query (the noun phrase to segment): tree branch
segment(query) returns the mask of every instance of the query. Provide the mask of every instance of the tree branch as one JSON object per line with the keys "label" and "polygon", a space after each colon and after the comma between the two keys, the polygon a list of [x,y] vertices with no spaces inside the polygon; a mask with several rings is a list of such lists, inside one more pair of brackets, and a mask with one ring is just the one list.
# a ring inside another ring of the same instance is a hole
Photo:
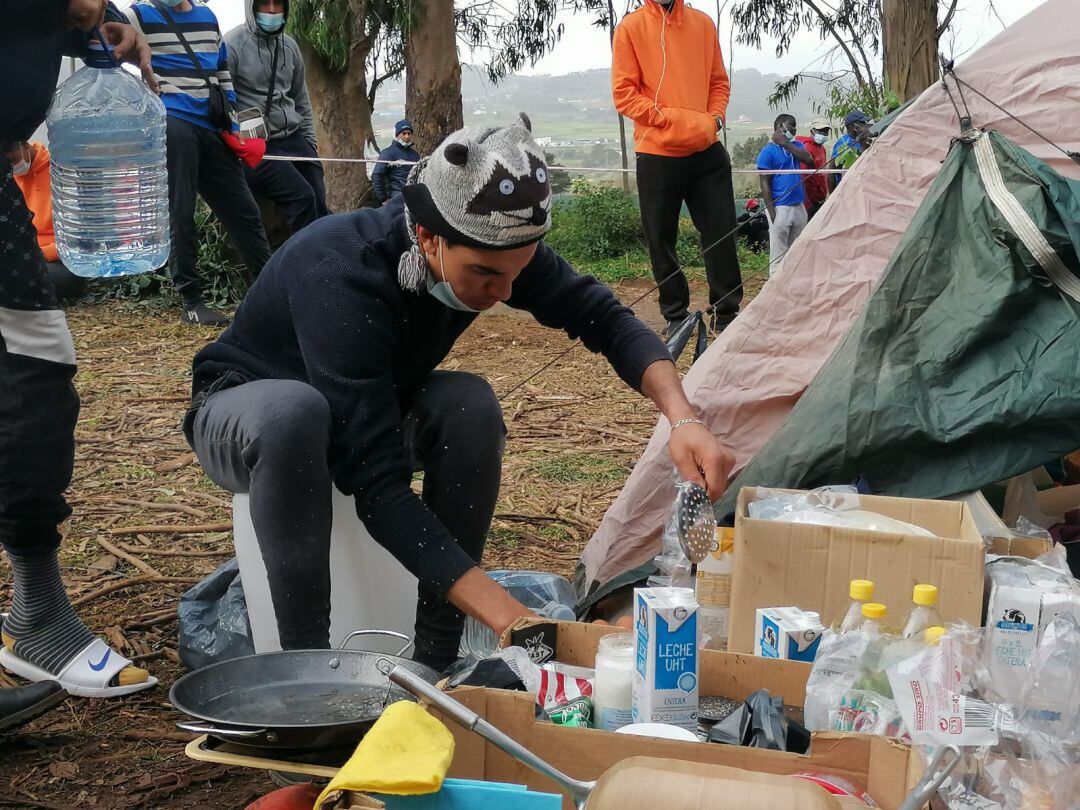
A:
{"label": "tree branch", "polygon": [[958,4],[958,0],[951,0],[950,6],[943,21],[936,29],[936,39],[940,40],[941,37],[949,27],[956,13]]}
{"label": "tree branch", "polygon": [[855,56],[840,33],[833,24],[831,19],[816,4],[813,0],[802,0],[802,2],[817,14],[821,23],[844,51],[852,66],[857,82],[861,88],[866,89],[867,85]]}

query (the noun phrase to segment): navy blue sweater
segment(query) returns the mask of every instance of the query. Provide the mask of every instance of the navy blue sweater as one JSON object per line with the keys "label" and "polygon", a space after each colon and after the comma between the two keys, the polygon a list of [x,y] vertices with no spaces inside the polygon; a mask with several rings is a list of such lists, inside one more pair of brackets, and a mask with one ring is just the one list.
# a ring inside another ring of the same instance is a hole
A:
{"label": "navy blue sweater", "polygon": [[[411,473],[401,438],[402,419],[426,379],[477,315],[449,309],[428,294],[403,291],[397,281],[398,258],[410,248],[401,196],[379,209],[364,209],[323,218],[295,235],[267,263],[223,335],[196,355],[193,367],[194,399],[229,372],[235,372],[230,384],[260,379],[293,379],[309,383],[327,398],[332,416],[330,461],[333,478],[340,491],[355,496],[357,513],[372,536],[424,583],[443,593],[475,564],[410,487]],[[604,353],[623,380],[636,389],[648,364],[671,357],[662,341],[598,280],[578,274],[543,243],[516,281],[508,305],[532,313],[540,323],[580,338],[591,351]]]}

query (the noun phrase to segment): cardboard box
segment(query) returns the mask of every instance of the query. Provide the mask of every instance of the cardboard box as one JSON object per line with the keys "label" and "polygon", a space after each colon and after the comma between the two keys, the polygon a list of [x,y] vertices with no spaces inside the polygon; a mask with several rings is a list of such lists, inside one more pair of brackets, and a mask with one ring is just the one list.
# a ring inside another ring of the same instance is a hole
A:
{"label": "cardboard box", "polygon": [[[895,810],[922,774],[921,760],[907,746],[885,738],[854,734],[814,733],[809,755],[630,736],[592,729],[568,728],[535,721],[532,697],[523,693],[478,689],[460,689],[453,696],[483,702],[485,718],[575,778],[593,779],[626,756],[644,755],[709,762],[768,773],[792,774],[801,771],[821,771],[840,775],[863,787],[887,810]],[[802,708],[811,667],[808,663],[765,659],[747,654],[699,650],[700,694],[745,699],[761,688],[784,698],[785,704]],[[462,754],[456,756],[449,775],[464,778],[483,778],[527,784],[533,790],[554,791],[552,783],[531,773],[473,734],[465,733],[447,721]],[[599,639],[613,632],[628,632],[619,627],[571,622],[558,622],[555,660],[573,665],[593,668]],[[501,646],[508,646],[512,628],[503,635]],[[537,620],[523,620],[513,627],[527,626]],[[483,761],[484,777],[475,764]],[[564,810],[572,810],[570,803],[564,801]]]}
{"label": "cardboard box", "polygon": [[756,610],[781,605],[793,605],[819,614],[825,627],[840,621],[848,605],[849,581],[856,578],[871,579],[875,585],[875,600],[889,607],[889,622],[901,623],[911,606],[913,585],[924,583],[938,585],[940,594],[938,609],[947,622],[962,621],[979,627],[982,613],[984,544],[970,512],[963,503],[861,495],[860,508],[920,526],[934,534],[935,538],[750,519],[747,506],[757,498],[758,488],[743,488],[737,503],[729,651],[744,653],[753,651]]}
{"label": "cardboard box", "polygon": [[[723,765],[764,773],[793,774],[802,771],[818,771],[841,775],[866,789],[887,810],[897,810],[917,776],[917,757],[907,747],[886,739],[860,735],[815,734],[810,756],[755,749],[631,736],[604,731],[557,726],[535,720],[532,697],[524,693],[468,688],[456,691],[453,695],[534,753],[575,779],[594,780],[621,760],[633,756],[649,756]],[[477,736],[445,720],[455,738],[456,753],[448,775],[454,777],[526,784],[530,789],[545,792],[560,792],[554,783],[526,768]],[[564,800],[564,810],[574,810],[569,800]]]}

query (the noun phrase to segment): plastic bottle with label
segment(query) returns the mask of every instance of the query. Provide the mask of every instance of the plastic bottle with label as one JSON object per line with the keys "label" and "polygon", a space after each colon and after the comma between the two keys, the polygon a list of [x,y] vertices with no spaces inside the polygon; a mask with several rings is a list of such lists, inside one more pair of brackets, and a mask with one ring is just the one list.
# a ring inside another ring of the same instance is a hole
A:
{"label": "plastic bottle with label", "polygon": [[914,587],[912,600],[913,606],[905,622],[901,637],[908,638],[918,637],[927,628],[944,625],[942,619],[936,608],[938,600],[938,588],[929,584],[918,584]]}
{"label": "plastic bottle with label", "polygon": [[600,639],[596,656],[593,698],[595,728],[614,731],[632,723],[634,667],[636,650],[636,636],[628,632],[608,634]]}
{"label": "plastic bottle with label", "polygon": [[869,602],[862,605],[862,620],[851,632],[866,636],[866,642],[859,670],[860,674],[854,684],[854,688],[868,691],[887,696],[891,696],[882,660],[886,648],[890,641],[885,624],[887,609],[884,604]]}
{"label": "plastic bottle with label", "polygon": [[863,619],[862,609],[864,604],[869,603],[873,598],[874,582],[863,579],[857,579],[850,582],[849,591],[851,602],[840,625],[838,632],[842,634],[850,631],[860,624]]}
{"label": "plastic bottle with label", "polygon": [[700,641],[702,648],[726,651],[730,617],[731,579],[734,559],[734,529],[726,527],[718,527],[716,531],[716,542],[714,550],[697,566],[695,586],[699,611]]}

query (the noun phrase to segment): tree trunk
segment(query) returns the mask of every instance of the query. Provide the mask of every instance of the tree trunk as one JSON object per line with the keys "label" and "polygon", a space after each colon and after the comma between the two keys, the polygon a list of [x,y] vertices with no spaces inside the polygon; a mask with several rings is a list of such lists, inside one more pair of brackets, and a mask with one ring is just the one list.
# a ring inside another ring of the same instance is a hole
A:
{"label": "tree trunk", "polygon": [[[366,61],[374,40],[364,30],[365,1],[353,2],[353,35],[346,72],[340,73],[331,70],[306,42],[299,41],[305,62],[307,82],[312,105],[320,154],[331,157],[363,158],[365,145],[373,136],[371,113],[367,96]],[[328,207],[335,211],[352,210],[372,202],[370,182],[365,163],[325,163],[325,169]]]}
{"label": "tree trunk", "polygon": [[937,17],[938,0],[882,0],[882,32],[884,55],[884,68],[886,89],[896,95],[902,103],[916,97],[938,79]]}
{"label": "tree trunk", "polygon": [[405,58],[406,68],[406,116],[414,127],[414,138],[418,151],[423,155],[429,154],[446,136],[463,126],[461,87],[461,71],[458,59],[453,14],[453,0],[426,0],[417,22],[406,36]]}

